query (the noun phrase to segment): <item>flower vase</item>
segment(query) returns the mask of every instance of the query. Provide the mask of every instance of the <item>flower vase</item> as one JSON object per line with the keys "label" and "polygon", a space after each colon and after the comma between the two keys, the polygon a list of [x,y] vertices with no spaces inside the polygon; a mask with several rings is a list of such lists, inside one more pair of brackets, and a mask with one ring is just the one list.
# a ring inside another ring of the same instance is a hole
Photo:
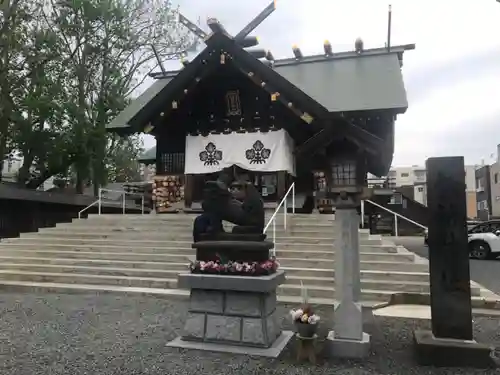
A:
{"label": "flower vase", "polygon": [[300,336],[304,338],[309,338],[313,337],[316,333],[317,329],[317,323],[313,324],[299,322],[295,322],[296,330],[299,335]]}

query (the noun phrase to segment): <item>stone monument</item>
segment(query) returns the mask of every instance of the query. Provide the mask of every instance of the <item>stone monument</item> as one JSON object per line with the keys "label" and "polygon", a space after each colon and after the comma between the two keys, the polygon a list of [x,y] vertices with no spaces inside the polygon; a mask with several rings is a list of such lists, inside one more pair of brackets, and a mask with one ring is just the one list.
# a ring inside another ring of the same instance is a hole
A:
{"label": "stone monument", "polygon": [[474,340],[473,335],[467,230],[466,221],[465,172],[463,157],[439,157],[427,159],[427,197],[429,213],[429,234],[428,238],[430,275],[432,331],[420,330],[414,332],[415,351],[418,362],[423,365],[478,367],[485,368],[495,366],[490,356],[492,348],[478,343]]}
{"label": "stone monument", "polygon": [[[201,240],[192,244],[196,251],[196,260],[191,266],[191,272],[180,274],[178,278],[178,287],[190,290],[190,299],[185,326],[182,335],[168,344],[167,346],[272,357],[277,357],[294,333],[282,331],[279,317],[276,308],[277,301],[276,288],[285,281],[284,271],[277,269],[278,263],[268,254],[275,244],[265,240],[266,236],[261,231],[256,233],[255,226],[236,226],[231,233],[207,233],[201,236]],[[205,204],[204,209],[210,213],[211,206],[217,209],[217,217],[228,217],[227,213],[220,212],[221,205]],[[255,222],[249,218],[242,218],[243,222]],[[262,223],[264,220],[264,211],[262,210]]]}

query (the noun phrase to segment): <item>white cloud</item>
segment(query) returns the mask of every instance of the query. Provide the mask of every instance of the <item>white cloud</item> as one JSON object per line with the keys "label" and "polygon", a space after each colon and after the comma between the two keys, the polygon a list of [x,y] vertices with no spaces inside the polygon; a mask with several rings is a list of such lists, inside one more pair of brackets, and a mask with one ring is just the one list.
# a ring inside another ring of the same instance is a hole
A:
{"label": "white cloud", "polygon": [[[400,116],[396,125],[396,142],[394,164],[423,164],[426,157],[455,152],[464,155],[468,163],[474,163],[494,151],[496,144],[500,142],[500,54],[500,4],[493,0],[392,0],[393,17],[392,44],[416,43],[416,50],[405,52],[403,70],[409,101],[409,108],[406,114]],[[362,37],[367,48],[384,46],[387,33],[387,12],[388,2],[379,0],[278,0],[278,10],[256,30],[264,47],[270,48],[277,57],[290,57],[291,45],[297,42],[305,54],[321,52],[324,39],[328,39],[337,51],[351,50],[357,37]],[[184,13],[192,18],[212,16],[219,18],[230,31],[235,32],[244,25],[267,4],[270,0],[256,0],[249,2],[222,0],[201,1],[197,0],[184,0],[179,2]],[[150,137],[146,141],[147,146],[154,144]],[[175,69],[179,64],[175,64],[169,68]]]}

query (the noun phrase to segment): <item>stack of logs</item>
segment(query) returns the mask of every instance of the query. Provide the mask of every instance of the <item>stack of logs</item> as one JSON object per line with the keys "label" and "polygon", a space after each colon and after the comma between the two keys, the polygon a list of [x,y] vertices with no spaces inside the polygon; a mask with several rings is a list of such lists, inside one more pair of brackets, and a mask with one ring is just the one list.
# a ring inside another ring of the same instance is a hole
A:
{"label": "stack of logs", "polygon": [[184,188],[181,176],[175,175],[154,176],[152,200],[155,202],[156,213],[160,213],[177,212],[177,208],[172,206],[184,200]]}

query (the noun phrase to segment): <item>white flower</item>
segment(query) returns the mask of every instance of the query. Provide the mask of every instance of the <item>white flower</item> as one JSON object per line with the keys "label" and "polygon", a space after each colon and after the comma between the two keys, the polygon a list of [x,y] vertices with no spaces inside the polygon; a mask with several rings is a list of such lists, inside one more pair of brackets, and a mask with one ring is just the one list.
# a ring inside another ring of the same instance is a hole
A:
{"label": "white flower", "polygon": [[296,310],[291,310],[290,313],[292,317],[292,320],[297,320],[301,319],[301,318],[303,314],[303,310],[302,309],[298,309]]}
{"label": "white flower", "polygon": [[208,264],[206,262],[202,261],[200,263],[200,270],[202,271],[206,269],[204,268],[206,268]]}
{"label": "white flower", "polygon": [[317,315],[314,314],[312,315],[308,318],[308,323],[311,324],[316,324],[320,321],[320,317]]}

